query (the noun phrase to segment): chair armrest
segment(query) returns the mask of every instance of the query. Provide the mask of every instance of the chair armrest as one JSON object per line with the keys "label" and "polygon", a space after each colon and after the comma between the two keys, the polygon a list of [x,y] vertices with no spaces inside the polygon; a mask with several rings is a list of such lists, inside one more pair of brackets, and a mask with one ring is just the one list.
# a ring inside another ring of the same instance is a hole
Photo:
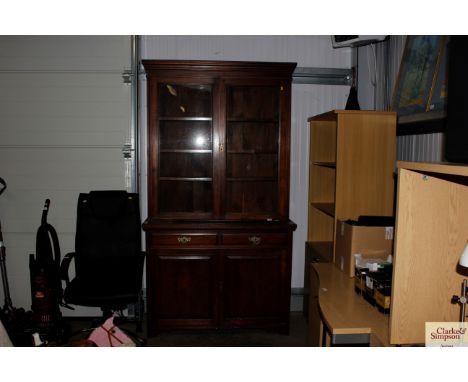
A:
{"label": "chair armrest", "polygon": [[67,253],[63,258],[61,262],[60,269],[60,276],[61,280],[65,280],[66,286],[68,286],[70,282],[68,273],[70,264],[76,253],[72,252],[71,253]]}

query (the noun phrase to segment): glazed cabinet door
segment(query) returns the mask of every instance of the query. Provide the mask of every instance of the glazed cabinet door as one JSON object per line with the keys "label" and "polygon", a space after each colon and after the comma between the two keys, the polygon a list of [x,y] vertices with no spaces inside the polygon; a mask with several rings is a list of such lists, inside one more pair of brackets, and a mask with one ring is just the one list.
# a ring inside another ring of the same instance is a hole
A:
{"label": "glazed cabinet door", "polygon": [[150,102],[154,103],[150,117],[150,127],[149,134],[150,146],[149,159],[152,164],[151,169],[149,186],[151,190],[150,209],[152,215],[163,217],[211,217],[213,212],[213,84],[204,82],[173,80],[167,80],[150,82]]}
{"label": "glazed cabinet door", "polygon": [[[226,104],[225,113],[225,138],[226,142],[225,183],[225,214],[227,218],[239,219],[252,218],[263,219],[284,217],[285,213],[282,188],[285,176],[290,176],[282,173],[281,160],[286,160],[287,156],[281,154],[281,144],[288,146],[289,137],[281,139],[282,131],[282,118],[286,112],[281,107],[287,103],[282,100],[288,86],[270,82],[247,85],[243,83],[227,83],[225,89]],[[289,161],[287,167],[289,172]]]}
{"label": "glazed cabinet door", "polygon": [[147,257],[147,274],[151,276],[147,278],[148,296],[148,311],[150,335],[154,335],[159,329],[183,327],[206,328],[216,327],[216,315],[217,295],[218,291],[217,258],[214,252],[206,250],[192,250],[188,251],[168,250],[162,250],[154,253]]}

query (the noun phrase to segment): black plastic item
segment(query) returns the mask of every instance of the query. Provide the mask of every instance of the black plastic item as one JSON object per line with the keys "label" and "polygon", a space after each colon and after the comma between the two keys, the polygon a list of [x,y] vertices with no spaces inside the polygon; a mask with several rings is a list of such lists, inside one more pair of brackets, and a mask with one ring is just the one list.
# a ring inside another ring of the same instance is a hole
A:
{"label": "black plastic item", "polygon": [[392,216],[376,216],[366,215],[362,215],[358,217],[358,220],[356,225],[365,226],[372,226],[387,227],[394,226],[395,224],[395,218]]}
{"label": "black plastic item", "polygon": [[356,77],[355,73],[355,69],[353,66],[352,71],[352,85],[350,89],[349,95],[345,106],[345,110],[360,110],[360,106],[358,100],[358,96],[356,86],[356,80],[355,82]]}
{"label": "black plastic item", "polygon": [[468,150],[467,146],[468,138],[468,115],[467,111],[468,101],[468,94],[467,90],[468,82],[468,78],[466,75],[465,55],[468,48],[468,36],[450,36],[449,51],[448,90],[449,97],[447,105],[447,115],[445,141],[445,155],[447,160],[453,162],[468,163]]}
{"label": "black plastic item", "polygon": [[360,268],[356,267],[355,270],[355,280],[354,278],[355,284],[355,292],[361,295],[364,293],[366,277],[367,273],[368,275],[369,269],[367,268]]}
{"label": "black plastic item", "polygon": [[360,110],[360,106],[358,101],[357,90],[353,85],[350,89],[350,92],[346,103],[345,110]]}
{"label": "black plastic item", "polygon": [[47,330],[53,328],[61,319],[60,305],[62,304],[62,288],[60,276],[60,263],[61,259],[60,248],[57,234],[55,229],[47,221],[47,216],[50,204],[50,200],[46,199],[44,206],[41,220],[41,224],[37,231],[36,242],[36,255],[31,254],[29,263],[30,269],[31,292],[33,320],[39,329]]}
{"label": "black plastic item", "polygon": [[[69,304],[93,307],[100,307],[103,313],[103,319],[107,319],[115,312],[123,311],[130,304],[136,303],[142,306],[142,282],[145,253],[141,251],[141,225],[138,194],[124,191],[112,191],[92,191],[88,193],[81,193],[78,198],[75,246],[75,251],[65,255],[61,265],[61,276],[65,283],[64,300]],[[75,271],[75,276],[71,281],[68,272],[72,259],[74,259]],[[141,330],[143,311],[138,312],[142,314],[136,318],[137,330]]]}

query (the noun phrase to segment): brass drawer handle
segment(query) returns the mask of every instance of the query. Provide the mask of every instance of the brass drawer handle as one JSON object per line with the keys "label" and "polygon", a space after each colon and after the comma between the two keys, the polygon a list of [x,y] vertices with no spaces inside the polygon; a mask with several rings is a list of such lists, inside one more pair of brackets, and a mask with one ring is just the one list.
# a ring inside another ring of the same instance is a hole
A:
{"label": "brass drawer handle", "polygon": [[249,239],[248,240],[251,244],[256,245],[260,244],[261,242],[261,237],[257,236],[251,236],[247,238]]}
{"label": "brass drawer handle", "polygon": [[179,236],[178,239],[177,239],[180,244],[186,244],[190,242],[191,241],[191,237],[183,236]]}

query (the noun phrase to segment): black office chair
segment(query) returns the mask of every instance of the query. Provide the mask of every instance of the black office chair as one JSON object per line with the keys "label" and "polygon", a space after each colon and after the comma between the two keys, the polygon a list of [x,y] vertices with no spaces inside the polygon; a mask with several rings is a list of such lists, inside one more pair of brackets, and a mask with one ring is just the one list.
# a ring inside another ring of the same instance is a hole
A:
{"label": "black office chair", "polygon": [[[63,259],[61,265],[61,277],[65,281],[64,300],[66,304],[94,307],[100,307],[103,313],[103,318],[108,318],[117,312],[122,311],[130,304],[134,303],[141,307],[143,267],[145,254],[141,250],[141,227],[138,194],[121,191],[93,191],[78,195],[77,219],[75,245],[75,252],[67,254]],[[73,258],[75,262],[75,278],[70,282],[68,274],[70,263]],[[137,330],[141,330],[142,313],[137,319]]]}

